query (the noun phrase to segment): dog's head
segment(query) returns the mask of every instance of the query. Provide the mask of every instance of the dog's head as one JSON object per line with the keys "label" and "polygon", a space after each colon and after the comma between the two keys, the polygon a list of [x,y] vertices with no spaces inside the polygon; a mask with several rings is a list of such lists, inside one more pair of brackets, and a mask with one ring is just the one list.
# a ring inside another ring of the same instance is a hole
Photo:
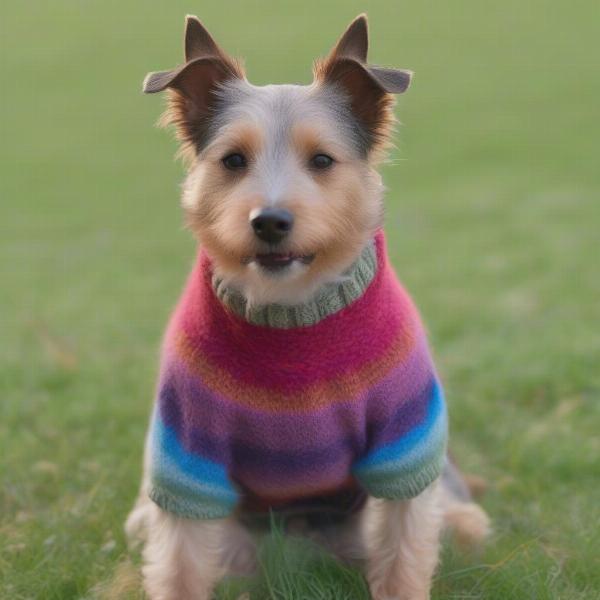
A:
{"label": "dog's head", "polygon": [[217,274],[239,288],[252,303],[297,302],[310,295],[325,282],[336,278],[351,264],[382,221],[382,183],[375,168],[388,143],[393,123],[393,95],[407,90],[411,72],[367,65],[368,33],[365,15],[354,20],[326,58],[316,61],[312,85],[271,85],[260,87],[248,83],[241,64],[223,51],[195,17],[187,17],[185,39],[185,64],[173,70],[148,74],[143,91],[151,93],[169,89],[169,104],[162,122],[175,125],[190,167],[182,198],[189,225],[213,260]]}

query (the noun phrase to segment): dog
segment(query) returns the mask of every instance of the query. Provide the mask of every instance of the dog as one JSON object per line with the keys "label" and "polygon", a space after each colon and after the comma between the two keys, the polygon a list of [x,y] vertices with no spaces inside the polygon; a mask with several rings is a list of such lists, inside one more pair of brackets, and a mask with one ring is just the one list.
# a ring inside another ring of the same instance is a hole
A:
{"label": "dog", "polygon": [[168,91],[168,107],[161,123],[174,125],[189,169],[181,198],[188,226],[199,241],[199,255],[165,335],[156,403],[145,447],[144,474],[139,497],[125,525],[129,539],[143,541],[143,584],[151,600],[209,600],[216,584],[226,574],[252,571],[255,548],[254,532],[263,515],[279,514],[288,530],[315,535],[343,559],[362,565],[374,600],[426,600],[438,559],[440,534],[444,526],[454,529],[459,539],[479,542],[489,530],[488,516],[473,500],[463,477],[446,455],[447,409],[418,312],[387,261],[382,223],[383,187],[377,168],[387,152],[394,124],[394,96],[408,90],[412,72],[369,65],[367,18],[362,14],[351,23],[327,57],[314,63],[314,81],[309,85],[251,85],[240,62],[225,53],[195,16],[186,17],[184,64],[172,70],[150,73],[143,82],[145,93]]}

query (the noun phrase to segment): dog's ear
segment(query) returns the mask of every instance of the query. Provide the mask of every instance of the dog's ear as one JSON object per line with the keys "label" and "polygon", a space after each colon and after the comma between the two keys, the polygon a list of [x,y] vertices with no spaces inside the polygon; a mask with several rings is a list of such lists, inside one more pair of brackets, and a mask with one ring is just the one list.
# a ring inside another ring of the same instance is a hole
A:
{"label": "dog's ear", "polygon": [[188,150],[201,148],[211,114],[211,109],[216,99],[215,92],[219,85],[230,79],[243,79],[245,75],[241,64],[222,50],[196,16],[187,16],[185,32],[185,63],[173,70],[149,73],[144,80],[143,89],[144,93],[156,93],[167,89],[170,93],[168,107],[162,120],[163,124],[175,124],[179,137]]}
{"label": "dog's ear", "polygon": [[366,15],[361,13],[350,25],[326,58],[316,61],[314,68],[314,74],[316,82],[334,84],[342,88],[350,99],[352,111],[364,130],[366,143],[369,151],[376,146],[385,144],[393,121],[393,95],[405,92],[410,84],[412,75],[411,71],[367,65],[368,43],[368,28]]}

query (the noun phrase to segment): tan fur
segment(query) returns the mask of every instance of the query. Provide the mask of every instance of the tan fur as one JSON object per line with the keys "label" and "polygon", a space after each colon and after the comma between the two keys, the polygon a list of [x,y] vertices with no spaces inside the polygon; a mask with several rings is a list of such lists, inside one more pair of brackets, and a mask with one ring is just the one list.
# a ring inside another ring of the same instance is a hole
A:
{"label": "tan fur", "polygon": [[468,549],[481,545],[485,539],[489,536],[491,530],[489,517],[481,507],[475,503],[471,502],[469,503],[457,503],[448,507],[444,514],[444,520],[446,525],[454,535],[455,539],[459,546]]}
{"label": "tan fur", "polygon": [[130,559],[125,559],[118,564],[110,580],[102,583],[94,587],[92,597],[98,600],[121,600],[124,598],[137,598],[142,587],[142,580],[139,571]]}
{"label": "tan fur", "polygon": [[379,513],[372,528],[371,546],[369,552],[367,575],[373,600],[428,600],[431,581],[438,559],[440,534],[442,523],[442,514],[439,504],[438,487],[434,484],[417,497],[407,501],[378,501],[373,510]]}
{"label": "tan fur", "polygon": [[387,156],[387,152],[391,146],[391,137],[397,121],[394,111],[396,101],[393,95],[376,89],[365,77],[360,71],[340,65],[338,58],[334,53],[323,59],[317,59],[313,65],[314,80],[324,85],[328,82],[334,82],[344,88],[352,100],[352,109],[361,122],[365,123],[373,139],[373,143],[369,151],[369,159],[374,165],[380,162]]}
{"label": "tan fur", "polygon": [[143,551],[144,565],[143,569],[144,585],[147,595],[153,600],[210,600],[214,586],[223,575],[223,569],[220,563],[224,533],[224,521],[207,521],[182,519],[164,511],[152,504],[150,508],[148,538]]}
{"label": "tan fur", "polygon": [[209,116],[211,107],[215,100],[215,92],[220,82],[233,78],[245,79],[245,73],[241,60],[232,57],[220,49],[219,55],[220,61],[219,67],[210,70],[204,69],[200,72],[190,74],[191,84],[196,93],[201,94],[201,98],[191,98],[189,94],[178,88],[167,89],[167,106],[158,123],[162,127],[174,126],[177,138],[180,142],[179,155],[187,165],[191,165],[195,162],[197,155],[196,145],[198,138],[202,136]]}
{"label": "tan fur", "polygon": [[470,492],[474,498],[479,498],[483,496],[487,490],[488,485],[487,481],[483,478],[479,476],[471,474],[463,474],[464,479],[467,486]]}
{"label": "tan fur", "polygon": [[440,504],[443,514],[444,526],[450,533],[457,544],[463,549],[472,549],[481,545],[491,532],[491,526],[489,517],[479,505],[471,501],[462,501],[458,499],[444,486],[440,486]]}

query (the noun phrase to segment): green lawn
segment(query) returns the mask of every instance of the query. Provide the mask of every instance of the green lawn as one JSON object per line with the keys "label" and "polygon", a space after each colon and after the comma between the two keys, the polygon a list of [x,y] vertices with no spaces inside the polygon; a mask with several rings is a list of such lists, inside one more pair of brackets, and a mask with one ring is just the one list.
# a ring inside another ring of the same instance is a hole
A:
{"label": "green lawn", "polygon": [[[161,331],[193,258],[193,241],[182,228],[177,195],[183,168],[173,160],[173,139],[152,127],[161,110],[161,99],[139,93],[145,72],[170,67],[180,60],[183,15],[197,12],[227,49],[245,56],[253,82],[309,81],[311,59],[327,50],[352,16],[367,9],[371,22],[373,62],[415,69],[415,85],[398,105],[402,122],[399,145],[384,173],[388,187],[387,224],[390,252],[400,275],[421,306],[450,399],[453,450],[465,468],[486,477],[492,486],[483,503],[495,521],[495,534],[481,555],[464,557],[447,548],[434,586],[435,599],[600,599],[600,176],[598,145],[600,137],[600,24],[597,1],[419,2],[184,2],[38,1],[3,3],[0,13],[0,599],[136,598],[134,569],[127,555],[122,524],[138,487],[143,436],[151,403]],[[282,557],[277,538],[263,558],[264,574],[251,599],[364,598],[360,577],[292,548]]]}

